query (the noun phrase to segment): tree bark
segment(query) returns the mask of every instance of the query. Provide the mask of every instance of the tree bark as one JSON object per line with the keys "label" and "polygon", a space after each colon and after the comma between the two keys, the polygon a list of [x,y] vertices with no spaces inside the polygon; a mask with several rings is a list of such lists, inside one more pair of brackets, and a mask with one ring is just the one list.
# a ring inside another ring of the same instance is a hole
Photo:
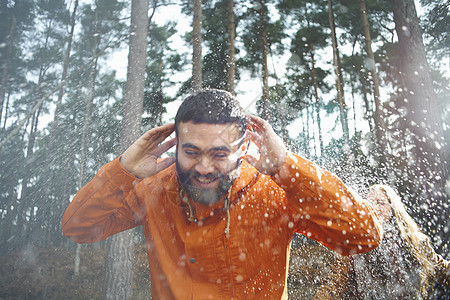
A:
{"label": "tree bark", "polygon": [[265,120],[270,120],[270,95],[268,79],[269,78],[268,67],[268,51],[267,32],[265,15],[266,11],[266,5],[262,0],[259,11],[261,33],[262,47],[262,81],[263,85],[262,92],[262,118],[267,119]]}
{"label": "tree bark", "polygon": [[[30,178],[29,172],[25,172],[22,178],[21,190],[22,190],[21,196],[17,210],[17,233],[16,244],[19,245],[23,242],[25,242],[24,236],[27,228],[25,220],[28,207],[32,210],[31,204],[33,200],[30,196],[28,185]],[[30,132],[28,136],[28,142],[26,156],[26,163],[25,168],[29,169],[29,164],[33,159],[34,149],[40,113],[42,109],[43,103],[36,109],[38,110],[33,113],[30,128]],[[45,80],[46,70],[49,70],[45,60],[40,56],[38,82],[34,94],[34,98],[39,99],[41,93],[41,89]],[[49,33],[53,23],[53,19],[49,19],[45,32],[47,32],[42,49],[47,51],[50,37]]]}
{"label": "tree bark", "polygon": [[[90,76],[89,85],[89,92],[87,101],[85,109],[85,114],[84,118],[82,135],[81,139],[80,160],[80,167],[78,185],[78,189],[81,189],[83,187],[84,183],[86,159],[86,148],[88,132],[90,123],[92,107],[95,95],[95,85],[97,70],[97,58],[94,62],[89,75]],[[79,275],[80,258],[80,253],[81,245],[77,244],[74,262],[74,275],[77,276]],[[92,54],[95,58],[95,49]]]}
{"label": "tree bark", "polygon": [[[10,103],[11,90],[10,92],[9,90],[8,95],[6,98],[6,104],[3,105],[5,106],[4,113],[3,123],[2,127],[4,131],[6,128],[6,126],[8,117],[9,101]],[[0,156],[1,154],[1,146],[0,148]],[[2,111],[3,113],[3,110]]]}
{"label": "tree bark", "polygon": [[13,16],[13,20],[11,26],[10,32],[9,33],[8,44],[6,62],[3,64],[2,69],[2,74],[0,90],[0,123],[1,123],[3,108],[5,97],[6,91],[6,87],[8,76],[8,69],[11,59],[12,50],[16,25],[16,18],[17,17]]}
{"label": "tree bark", "polygon": [[312,142],[312,146],[314,154],[317,158],[318,154],[317,149],[317,145],[315,140],[314,127],[314,108],[312,105],[308,105],[307,109],[308,123],[307,122],[308,130],[308,143]]}
{"label": "tree bark", "polygon": [[192,40],[193,46],[192,69],[192,89],[194,92],[200,90],[202,87],[202,36],[201,32],[202,26],[201,18],[202,19],[202,0],[194,0],[193,23],[193,35],[192,33],[193,42]]}
{"label": "tree bark", "polygon": [[372,116],[372,111],[370,107],[369,100],[367,96],[366,82],[365,77],[363,73],[359,68],[357,71],[358,75],[358,79],[361,85],[361,89],[363,100],[365,107],[365,118],[367,119],[370,131],[370,132],[374,132],[374,126],[372,122],[374,119]]}
{"label": "tree bark", "polygon": [[332,41],[334,70],[336,75],[336,83],[338,96],[338,100],[340,111],[340,119],[344,137],[346,145],[350,144],[349,143],[349,136],[348,121],[346,104],[345,103],[343,81],[342,68],[340,60],[340,56],[337,41],[334,18],[333,7],[332,0],[328,0],[329,25],[330,25]]}
{"label": "tree bark", "polygon": [[[97,64],[98,58],[93,63],[89,75],[89,86],[87,99],[85,108],[85,112],[83,124],[83,129],[81,138],[80,161],[80,169],[79,174],[78,189],[82,188],[84,184],[86,156],[86,151],[87,139],[89,135],[89,129],[92,111],[92,108],[95,96],[95,84],[97,72]],[[95,55],[95,51],[93,54]]]}
{"label": "tree bark", "polygon": [[235,47],[234,43],[235,37],[235,23],[234,4],[234,0],[228,0],[228,20],[227,24],[228,30],[228,39],[227,62],[227,90],[234,95],[235,93],[234,89],[235,75]]}
{"label": "tree bark", "polygon": [[[140,135],[142,118],[146,62],[148,26],[148,13],[149,5],[148,0],[133,0],[131,6],[131,18],[130,41],[128,58],[127,79],[124,103],[123,109],[124,115],[122,126],[120,146],[120,153],[124,152]],[[102,297],[104,299],[131,299],[133,292],[132,280],[133,270],[134,236],[134,230],[130,230],[112,236],[109,240],[108,247],[108,251]]]}
{"label": "tree bark", "polygon": [[313,83],[314,94],[316,105],[315,104],[316,110],[316,116],[318,128],[318,132],[319,136],[318,135],[320,151],[322,154],[323,148],[324,150],[323,141],[323,136],[321,127],[320,106],[320,100],[318,94],[318,87],[317,72],[315,64],[315,55],[314,43],[311,43],[310,47],[311,67]]}
{"label": "tree bark", "polygon": [[380,99],[379,82],[378,72],[377,71],[374,54],[372,50],[371,41],[370,28],[367,17],[366,5],[365,0],[358,0],[360,8],[360,18],[362,23],[365,41],[367,55],[369,60],[368,64],[368,68],[372,77],[374,100],[374,112],[375,132],[377,140],[378,145],[377,158],[382,168],[383,169],[387,168],[387,158],[389,153],[388,151],[386,135],[386,126],[384,118],[383,110],[383,106]]}
{"label": "tree bark", "polygon": [[[74,7],[72,12],[71,21],[71,26],[68,38],[68,41],[64,59],[63,66],[63,71],[61,77],[61,83],[64,83],[66,79],[69,65],[69,61],[71,52],[72,43],[76,21],[76,14],[78,6],[78,0],[74,1]],[[58,92],[58,96],[55,110],[53,123],[52,125],[51,132],[54,133],[54,131],[58,126],[59,120],[60,108],[62,103],[62,99],[64,94],[64,90],[65,84],[62,84]],[[52,152],[53,147],[49,147],[49,152]],[[50,144],[54,139],[50,138]]]}
{"label": "tree bark", "polygon": [[422,33],[414,2],[413,0],[390,0],[392,6],[396,31],[398,38],[401,57],[401,73],[404,83],[405,99],[396,106],[405,106],[408,112],[406,116],[408,129],[412,145],[410,160],[414,161],[410,166],[410,176],[406,180],[415,180],[411,183],[414,202],[420,202],[413,205],[419,207],[421,220],[429,220],[424,225],[434,237],[439,232],[443,237],[444,241],[449,242],[442,228],[448,221],[448,214],[441,209],[448,203],[448,196],[445,191],[445,181],[448,175],[448,158],[446,152],[441,119],[428,63],[422,37]]}
{"label": "tree bark", "polygon": [[[30,178],[30,172],[24,172],[21,185],[21,195],[18,206],[17,211],[17,235],[16,242],[20,244],[22,242],[25,230],[25,212],[27,209],[26,205],[30,205],[29,190],[28,185]],[[28,142],[26,154],[26,163],[25,167],[29,170],[29,165],[33,159],[34,151],[34,145],[35,143],[40,113],[42,108],[42,104],[37,111],[33,113],[30,128],[30,132],[28,136]],[[44,72],[45,66],[44,67],[45,62],[41,60],[40,64],[38,80],[35,92],[34,94],[36,99],[39,99],[41,92],[41,88],[44,80],[45,70]],[[43,48],[46,49],[47,48],[49,36],[47,34]],[[51,21],[50,20],[48,28],[52,27],[51,26]]]}
{"label": "tree bark", "polygon": [[[17,211],[17,217],[16,244],[21,245],[26,241],[24,237],[26,230],[26,213],[28,209],[33,211],[33,200],[31,197],[30,189],[28,185],[31,175],[29,171],[25,171],[22,179],[21,188],[21,196],[19,200]],[[41,110],[40,108],[35,114],[34,112],[31,123],[25,160],[27,161],[25,167],[29,170],[29,165],[33,159],[34,151],[33,153],[36,137],[39,117]]]}

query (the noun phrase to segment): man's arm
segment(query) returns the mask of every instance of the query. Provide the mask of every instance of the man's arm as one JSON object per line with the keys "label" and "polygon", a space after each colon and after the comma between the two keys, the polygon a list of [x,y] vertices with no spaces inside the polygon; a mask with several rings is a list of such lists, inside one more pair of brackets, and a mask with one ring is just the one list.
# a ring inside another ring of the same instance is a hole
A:
{"label": "man's arm", "polygon": [[245,157],[254,167],[264,174],[271,175],[275,182],[285,190],[291,208],[297,219],[297,231],[321,243],[339,253],[345,255],[366,252],[372,250],[382,241],[382,227],[377,215],[369,204],[343,184],[341,180],[329,172],[321,169],[313,163],[301,157],[288,152],[281,139],[273,130],[269,123],[262,119],[255,116],[249,116],[249,122],[255,132],[247,132],[247,137],[256,144],[260,151],[259,160],[249,155]]}
{"label": "man's arm", "polygon": [[139,205],[133,191],[133,185],[141,181],[123,169],[118,158],[102,167],[92,180],[86,185],[78,191],[74,198],[68,207],[62,219],[62,233],[72,240],[79,243],[89,243],[102,240],[113,234],[135,227],[139,225]]}
{"label": "man's arm", "polygon": [[164,141],[174,130],[174,124],[169,124],[149,130],[145,133],[124,152],[122,156],[104,166],[88,184],[79,191],[65,212],[62,222],[62,229],[64,234],[71,239],[79,243],[95,242],[114,234],[139,225],[141,217],[139,203],[133,190],[133,186],[141,179],[155,175],[172,164],[175,159],[171,158],[160,160],[160,156],[176,144],[177,139],[173,138],[165,142]]}
{"label": "man's arm", "polygon": [[289,153],[284,163],[272,178],[279,186],[285,190],[289,204],[297,219],[297,231],[323,244],[329,248],[343,255],[347,255],[366,252],[372,250],[382,242],[382,225],[377,215],[369,203],[348,187],[338,178],[329,172],[320,168],[315,164],[299,156]]}

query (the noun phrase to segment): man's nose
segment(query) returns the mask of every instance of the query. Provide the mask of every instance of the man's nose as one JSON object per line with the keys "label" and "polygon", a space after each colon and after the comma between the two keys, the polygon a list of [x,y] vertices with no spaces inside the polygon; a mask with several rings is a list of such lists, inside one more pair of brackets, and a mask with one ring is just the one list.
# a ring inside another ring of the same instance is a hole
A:
{"label": "man's nose", "polygon": [[214,172],[214,165],[212,161],[207,156],[203,155],[198,161],[196,165],[195,166],[195,171],[202,175],[206,175]]}

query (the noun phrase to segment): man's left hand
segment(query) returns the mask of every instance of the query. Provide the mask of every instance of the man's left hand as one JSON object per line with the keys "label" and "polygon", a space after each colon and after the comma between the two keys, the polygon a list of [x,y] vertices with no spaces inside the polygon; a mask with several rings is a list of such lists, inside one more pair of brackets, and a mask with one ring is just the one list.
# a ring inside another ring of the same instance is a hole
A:
{"label": "man's left hand", "polygon": [[246,155],[244,158],[252,165],[261,172],[270,176],[274,175],[281,166],[285,159],[287,154],[287,150],[282,140],[274,131],[270,124],[263,119],[249,114],[248,118],[248,122],[254,131],[246,131],[247,139],[253,141],[260,151],[260,156],[258,160],[253,155]]}

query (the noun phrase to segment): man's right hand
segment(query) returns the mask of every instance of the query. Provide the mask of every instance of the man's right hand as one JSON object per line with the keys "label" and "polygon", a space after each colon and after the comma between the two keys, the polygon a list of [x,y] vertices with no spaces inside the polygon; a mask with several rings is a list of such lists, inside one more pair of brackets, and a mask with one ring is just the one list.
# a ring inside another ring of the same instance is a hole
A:
{"label": "man's right hand", "polygon": [[135,177],[142,179],[152,176],[158,173],[168,167],[175,162],[175,158],[170,157],[159,162],[157,161],[162,154],[166,152],[176,144],[176,138],[173,138],[165,142],[164,141],[175,129],[174,124],[168,124],[152,129],[146,132],[129,147],[122,155],[120,162],[125,169]]}

